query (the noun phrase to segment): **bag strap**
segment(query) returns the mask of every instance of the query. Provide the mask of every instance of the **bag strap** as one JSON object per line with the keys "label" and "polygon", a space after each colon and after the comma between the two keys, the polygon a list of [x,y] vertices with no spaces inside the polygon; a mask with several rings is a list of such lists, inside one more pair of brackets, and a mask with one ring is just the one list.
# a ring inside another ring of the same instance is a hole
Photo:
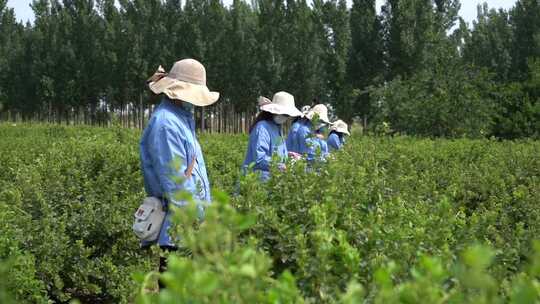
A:
{"label": "bag strap", "polygon": [[192,172],[194,168],[196,161],[197,160],[195,156],[192,161],[187,168],[185,172],[185,176],[188,177],[190,177],[192,174]]}

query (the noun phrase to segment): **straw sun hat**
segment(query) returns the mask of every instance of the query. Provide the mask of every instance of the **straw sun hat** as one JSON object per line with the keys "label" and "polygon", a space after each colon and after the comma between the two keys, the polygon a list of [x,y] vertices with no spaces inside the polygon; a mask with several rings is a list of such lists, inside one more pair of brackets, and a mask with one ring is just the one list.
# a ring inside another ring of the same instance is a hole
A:
{"label": "straw sun hat", "polygon": [[330,131],[335,131],[337,132],[346,134],[350,136],[350,134],[348,130],[348,126],[344,121],[340,120],[339,120],[335,122],[334,122],[330,128]]}
{"label": "straw sun hat", "polygon": [[208,106],[216,102],[219,98],[219,93],[210,91],[206,85],[206,71],[203,65],[195,59],[184,59],[175,63],[169,73],[167,74],[164,69],[160,66],[156,72],[147,82],[151,91],[156,94],[164,94],[173,100],[179,100],[187,102],[197,106]]}
{"label": "straw sun hat", "polygon": [[328,117],[328,110],[326,106],[322,104],[318,104],[311,108],[305,116],[310,120],[312,120],[315,115],[316,114],[317,114],[320,120],[328,124],[331,124]]}
{"label": "straw sun hat", "polygon": [[265,97],[259,97],[258,103],[261,111],[265,111],[274,114],[283,115],[287,115],[293,117],[297,117],[302,116],[302,112],[301,112],[296,108],[294,98],[292,95],[286,92],[279,92],[274,95],[272,101]]}

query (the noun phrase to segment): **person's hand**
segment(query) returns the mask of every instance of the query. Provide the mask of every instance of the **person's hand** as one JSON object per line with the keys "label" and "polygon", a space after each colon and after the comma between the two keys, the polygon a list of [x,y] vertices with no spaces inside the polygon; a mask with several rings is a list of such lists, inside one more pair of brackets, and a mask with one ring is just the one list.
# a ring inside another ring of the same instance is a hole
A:
{"label": "person's hand", "polygon": [[291,159],[296,160],[300,160],[302,157],[302,155],[294,152],[288,152],[288,155]]}
{"label": "person's hand", "polygon": [[278,169],[283,172],[287,170],[287,166],[284,164],[278,164]]}

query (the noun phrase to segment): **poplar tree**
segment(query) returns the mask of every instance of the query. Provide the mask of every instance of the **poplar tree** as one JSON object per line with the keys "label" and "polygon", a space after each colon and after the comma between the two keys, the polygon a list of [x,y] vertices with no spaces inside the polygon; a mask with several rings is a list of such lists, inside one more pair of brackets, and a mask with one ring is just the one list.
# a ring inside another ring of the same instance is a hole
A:
{"label": "poplar tree", "polygon": [[350,19],[347,5],[345,0],[333,0],[325,3],[326,26],[328,30],[328,46],[324,62],[326,62],[326,75],[328,78],[328,85],[330,101],[338,111],[344,118],[350,118],[349,103],[349,93],[350,87],[347,83],[347,66],[349,53],[351,46]]}
{"label": "poplar tree", "polygon": [[478,7],[478,16],[477,20],[473,22],[473,27],[469,34],[465,36],[465,44],[463,50],[463,56],[465,61],[479,67],[486,68],[495,74],[498,81],[505,81],[508,79],[512,61],[511,52],[513,37],[508,13],[503,10],[489,10],[486,4]]}
{"label": "poplar tree", "polygon": [[382,34],[382,27],[380,18],[376,12],[376,0],[354,0],[352,6],[350,16],[351,37],[352,43],[348,59],[347,76],[348,82],[354,92],[350,97],[348,108],[351,116],[360,115],[366,119],[370,114],[372,101],[369,94],[368,88],[379,84],[382,80],[384,73]]}
{"label": "poplar tree", "polygon": [[230,45],[230,58],[228,62],[229,81],[226,85],[226,89],[228,95],[240,111],[254,111],[256,104],[255,99],[260,93],[260,77],[257,72],[258,65],[260,60],[259,55],[256,51],[258,47],[257,36],[257,17],[251,6],[245,2],[240,0],[234,0],[230,10],[231,26],[227,35]]}
{"label": "poplar tree", "polygon": [[19,81],[22,77],[20,67],[15,64],[20,62],[23,45],[24,27],[16,21],[14,10],[7,7],[7,0],[0,0],[0,112],[11,108],[18,107],[22,109],[26,112],[31,112],[33,105],[19,98],[19,90],[21,89]]}
{"label": "poplar tree", "polygon": [[256,10],[258,22],[257,44],[256,49],[259,63],[255,72],[260,76],[260,83],[261,95],[270,96],[274,93],[280,90],[285,90],[283,78],[286,63],[284,59],[283,52],[284,48],[293,47],[286,44],[284,37],[289,34],[286,27],[285,6],[283,0],[257,0],[256,5]]}
{"label": "poplar tree", "polygon": [[282,54],[284,62],[282,74],[281,88],[278,90],[284,90],[290,92],[295,96],[298,105],[309,104],[314,97],[322,93],[322,69],[321,46],[318,39],[313,17],[313,13],[306,0],[288,0],[285,12],[285,25],[287,34],[283,36],[283,47],[277,50]]}
{"label": "poplar tree", "polygon": [[384,26],[385,60],[388,66],[387,79],[392,79],[398,76],[408,78],[418,70],[426,67],[426,59],[429,53],[428,50],[430,45],[434,39],[435,26],[433,16],[433,8],[431,0],[388,0],[382,9],[383,22]]}
{"label": "poplar tree", "polygon": [[515,6],[510,13],[510,17],[513,28],[514,40],[512,46],[512,70],[513,78],[520,81],[527,79],[529,75],[529,61],[540,57],[540,2],[537,0],[518,0]]}

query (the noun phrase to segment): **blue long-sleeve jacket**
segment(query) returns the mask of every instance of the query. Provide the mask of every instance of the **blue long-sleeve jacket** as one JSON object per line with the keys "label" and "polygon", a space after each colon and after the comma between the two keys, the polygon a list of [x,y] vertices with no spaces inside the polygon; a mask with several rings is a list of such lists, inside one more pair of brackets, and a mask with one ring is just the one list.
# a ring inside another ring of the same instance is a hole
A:
{"label": "blue long-sleeve jacket", "polygon": [[300,154],[308,154],[309,152],[308,140],[311,133],[311,122],[306,119],[300,119],[292,125],[287,138],[287,147],[288,151],[294,152]]}
{"label": "blue long-sleeve jacket", "polygon": [[329,154],[328,145],[325,139],[319,138],[315,136],[315,137],[310,138],[307,140],[309,148],[308,150],[307,157],[306,159],[309,161],[313,161],[317,159],[317,155],[319,160],[325,160]]}
{"label": "blue long-sleeve jacket", "polygon": [[292,124],[289,130],[289,132],[286,140],[286,144],[288,151],[290,151],[295,152],[296,148],[295,146],[296,142],[294,134],[296,134],[302,123],[302,119],[299,119]]}
{"label": "blue long-sleeve jacket", "polygon": [[344,143],[343,136],[339,136],[336,132],[331,132],[328,138],[328,140],[327,142],[330,149],[332,151],[341,149]]}
{"label": "blue long-sleeve jacket", "polygon": [[[195,124],[192,113],[173,103],[165,97],[153,113],[143,134],[140,144],[140,154],[145,188],[147,195],[161,198],[177,206],[184,206],[185,202],[175,200],[174,194],[180,191],[186,191],[192,194],[194,199],[199,202],[211,202],[210,185],[202,152],[195,133]],[[176,246],[168,234],[171,214],[169,209],[166,218],[162,226],[158,240],[159,246]],[[194,160],[194,165],[191,176],[185,176],[187,168]],[[199,203],[199,210],[201,218],[203,213],[203,206]]]}
{"label": "blue long-sleeve jacket", "polygon": [[250,134],[247,152],[243,165],[244,174],[246,172],[250,165],[253,164],[253,171],[257,171],[261,172],[261,180],[268,180],[270,177],[270,164],[272,160],[272,156],[275,154],[283,161],[285,161],[287,157],[287,148],[281,133],[281,127],[272,121],[263,120],[258,122],[254,127]]}

